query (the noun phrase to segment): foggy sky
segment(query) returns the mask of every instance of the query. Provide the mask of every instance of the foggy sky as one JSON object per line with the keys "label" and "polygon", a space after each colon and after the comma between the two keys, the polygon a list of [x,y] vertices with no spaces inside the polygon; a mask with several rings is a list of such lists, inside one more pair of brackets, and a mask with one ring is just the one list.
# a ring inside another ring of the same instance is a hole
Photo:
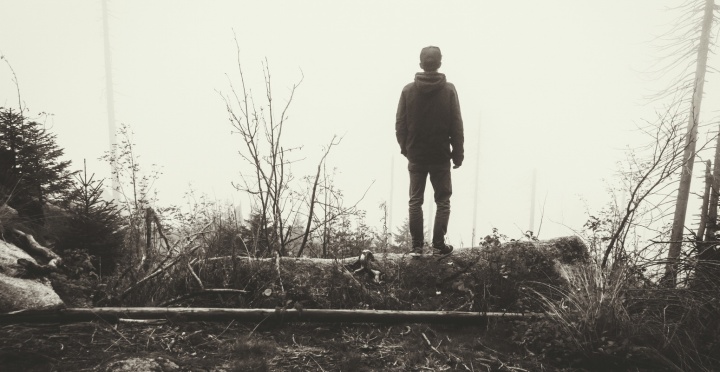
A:
{"label": "foggy sky", "polygon": [[[243,205],[245,214],[251,209],[247,197],[231,187],[242,169],[239,138],[232,135],[221,94],[230,93],[230,83],[239,85],[234,38],[236,34],[243,71],[256,99],[264,97],[261,61],[269,61],[275,103],[283,105],[293,84],[302,80],[288,112],[286,147],[302,146],[292,170],[297,179],[312,173],[326,143],[336,134],[345,137],[331,153],[327,168],[337,167],[336,185],[344,190],[347,204],[356,201],[372,185],[360,206],[368,212],[368,224],[379,227],[379,203],[392,201],[392,223],[396,228],[407,216],[407,170],[394,137],[395,112],[402,87],[413,80],[422,46],[439,45],[444,56],[441,70],[457,88],[465,124],[466,160],[452,175],[454,188],[448,243],[470,245],[475,190],[478,186],[477,235],[489,234],[493,226],[514,238],[529,227],[532,171],[537,171],[535,230],[542,223],[541,238],[566,235],[584,224],[588,207],[592,212],[610,200],[605,185],[612,180],[625,147],[637,140],[636,123],[654,118],[655,107],[643,98],[662,87],[663,81],[649,79],[644,73],[658,56],[650,41],[667,29],[675,14],[663,8],[679,2],[651,0],[591,2],[587,1],[456,1],[444,3],[425,1],[307,1],[303,2],[171,1],[109,1],[109,10],[116,121],[131,126],[142,166],[159,165],[164,173],[156,185],[161,203],[183,204],[182,195],[192,188],[215,199]],[[4,1],[0,35],[0,52],[11,64],[18,78],[22,100],[31,114],[51,113],[46,122],[78,170],[86,158],[90,171],[107,177],[109,167],[98,159],[108,146],[101,1]],[[17,107],[17,96],[9,68],[3,63],[0,67],[0,106]],[[715,116],[717,79],[711,74],[706,85],[705,118]]]}

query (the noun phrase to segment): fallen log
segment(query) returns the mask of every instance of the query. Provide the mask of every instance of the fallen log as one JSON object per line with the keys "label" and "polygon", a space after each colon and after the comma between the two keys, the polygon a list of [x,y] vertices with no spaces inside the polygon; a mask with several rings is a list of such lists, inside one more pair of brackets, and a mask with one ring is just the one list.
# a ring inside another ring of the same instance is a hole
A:
{"label": "fallen log", "polygon": [[[358,252],[359,256],[337,259],[279,257],[258,259],[238,256],[204,258],[191,252],[184,252],[191,268],[182,260],[161,265],[162,269],[133,284],[127,289],[116,289],[121,295],[110,294],[121,301],[112,302],[112,306],[162,306],[170,301],[185,307],[240,308],[274,308],[292,301],[313,309],[380,309],[425,311],[524,312],[542,311],[542,307],[534,298],[536,291],[549,298],[567,285],[557,267],[582,264],[587,256],[587,248],[578,237],[563,237],[551,240],[512,242],[501,244],[490,243],[474,248],[456,248],[452,255],[437,257],[430,255],[414,258],[402,253]],[[242,296],[214,296],[209,299],[186,295],[205,288],[235,288],[249,291]],[[141,288],[137,296],[127,294]],[[96,302],[104,306],[111,303]]]}
{"label": "fallen log", "polygon": [[542,317],[541,313],[464,312],[448,311],[409,311],[387,310],[338,310],[316,309],[255,309],[209,308],[113,307],[106,308],[71,308],[52,310],[19,311],[0,315],[0,324],[33,323],[64,323],[103,320],[114,323],[124,319],[144,320],[157,319],[165,319],[173,321],[225,321],[274,323],[293,322],[355,323],[447,323],[482,324],[490,318],[499,319],[512,319]]}

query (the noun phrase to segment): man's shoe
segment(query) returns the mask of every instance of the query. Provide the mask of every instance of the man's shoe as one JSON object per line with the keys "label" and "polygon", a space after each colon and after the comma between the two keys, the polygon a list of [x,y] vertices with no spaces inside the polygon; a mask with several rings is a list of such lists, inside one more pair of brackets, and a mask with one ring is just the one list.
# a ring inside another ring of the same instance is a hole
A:
{"label": "man's shoe", "polygon": [[421,257],[423,253],[423,248],[421,247],[413,247],[410,253],[410,256],[413,257]]}
{"label": "man's shoe", "polygon": [[434,256],[439,255],[445,255],[449,254],[453,251],[453,247],[452,246],[447,244],[443,244],[442,246],[433,246],[433,254]]}

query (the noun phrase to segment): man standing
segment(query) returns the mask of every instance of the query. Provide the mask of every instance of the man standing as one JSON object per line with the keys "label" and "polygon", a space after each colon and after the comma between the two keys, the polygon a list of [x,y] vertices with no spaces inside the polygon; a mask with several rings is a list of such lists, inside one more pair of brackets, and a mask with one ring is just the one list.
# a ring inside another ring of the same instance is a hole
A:
{"label": "man standing", "polygon": [[424,72],[416,73],[414,82],[404,86],[399,103],[396,118],[396,136],[402,153],[408,160],[408,168],[410,177],[409,226],[412,239],[411,257],[422,256],[424,243],[422,206],[424,199],[424,194],[428,173],[434,192],[434,198],[437,209],[434,224],[432,240],[433,255],[451,254],[453,247],[444,243],[450,212],[450,199],[452,192],[450,161],[454,164],[454,169],[460,167],[464,158],[464,144],[463,126],[456,89],[452,83],[447,82],[444,74],[436,72],[441,65],[442,54],[438,47],[430,46],[422,49],[420,56],[420,66]]}

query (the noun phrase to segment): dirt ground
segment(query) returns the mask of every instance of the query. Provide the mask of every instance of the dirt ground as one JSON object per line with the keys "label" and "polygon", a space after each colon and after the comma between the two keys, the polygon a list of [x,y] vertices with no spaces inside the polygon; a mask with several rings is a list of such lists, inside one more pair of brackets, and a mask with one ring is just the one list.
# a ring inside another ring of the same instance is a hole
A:
{"label": "dirt ground", "polygon": [[[5,371],[229,371],[554,371],[559,369],[535,360],[532,354],[511,341],[513,337],[509,328],[500,324],[481,326],[459,326],[453,325],[297,324],[269,325],[239,324],[233,321],[209,323],[201,322],[150,324],[121,323],[114,325],[100,321],[70,324],[6,325],[0,327],[0,370]],[[129,364],[128,359],[145,360],[144,364]]]}

